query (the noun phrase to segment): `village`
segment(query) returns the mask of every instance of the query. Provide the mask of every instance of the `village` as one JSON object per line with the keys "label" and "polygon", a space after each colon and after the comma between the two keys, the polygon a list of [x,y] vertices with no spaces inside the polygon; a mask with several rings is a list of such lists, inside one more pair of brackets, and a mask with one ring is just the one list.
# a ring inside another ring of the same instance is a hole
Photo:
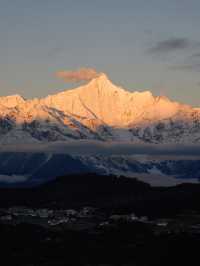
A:
{"label": "village", "polygon": [[172,218],[168,218],[150,219],[146,216],[138,216],[133,213],[127,214],[110,213],[88,206],[77,210],[73,209],[59,210],[55,210],[46,208],[36,209],[19,206],[17,207],[12,207],[7,209],[1,208],[0,211],[0,224],[11,224],[9,225],[27,224],[38,225],[53,230],[61,230],[65,229],[79,231],[87,231],[96,232],[100,230],[105,230],[114,228],[118,228],[122,225],[129,225],[140,224],[147,225],[153,231],[155,235],[166,234],[177,234],[185,232],[192,234],[200,234],[200,214],[197,212],[182,213]]}

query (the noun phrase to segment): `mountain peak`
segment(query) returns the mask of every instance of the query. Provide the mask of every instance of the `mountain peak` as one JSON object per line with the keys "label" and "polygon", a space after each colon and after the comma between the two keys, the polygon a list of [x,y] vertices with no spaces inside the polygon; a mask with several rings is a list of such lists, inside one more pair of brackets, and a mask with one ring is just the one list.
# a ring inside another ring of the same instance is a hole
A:
{"label": "mountain peak", "polygon": [[[128,91],[112,83],[105,73],[101,73],[88,83],[77,88],[65,91],[39,99],[25,100],[19,95],[13,95],[4,97],[0,97],[0,120],[3,119],[0,125],[0,143],[12,142],[24,138],[31,141],[35,140],[40,141],[51,141],[78,139],[87,138],[85,139],[125,140],[164,143],[171,141],[179,141],[183,134],[183,140],[190,141],[191,132],[193,132],[192,141],[200,140],[199,134],[200,115],[200,111],[172,101],[164,97],[154,97],[150,91]],[[179,135],[176,134],[179,129]]]}
{"label": "mountain peak", "polygon": [[12,95],[8,96],[0,97],[0,104],[4,106],[9,108],[13,108],[20,104],[21,104],[25,102],[25,99],[19,95],[17,93],[16,95]]}
{"label": "mountain peak", "polygon": [[88,84],[91,84],[89,83],[93,84],[94,82],[100,84],[110,82],[111,83],[110,79],[108,77],[105,73],[101,72],[103,73],[99,73],[98,76],[91,80]]}
{"label": "mountain peak", "polygon": [[103,72],[99,73],[99,74],[96,78],[96,79],[101,80],[109,80],[108,76],[106,76],[108,75]]}
{"label": "mountain peak", "polygon": [[125,90],[118,86],[113,83],[106,74],[102,72],[95,78],[90,81],[87,85],[82,87],[82,89],[91,90],[93,91],[96,90],[99,92],[97,93],[106,93],[104,94],[114,93],[119,92],[117,93],[126,92]]}

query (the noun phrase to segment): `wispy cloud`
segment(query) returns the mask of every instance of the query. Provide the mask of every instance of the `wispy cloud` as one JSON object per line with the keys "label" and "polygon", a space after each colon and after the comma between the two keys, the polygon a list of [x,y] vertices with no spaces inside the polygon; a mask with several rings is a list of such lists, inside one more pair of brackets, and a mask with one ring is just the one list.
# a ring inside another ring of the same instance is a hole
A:
{"label": "wispy cloud", "polygon": [[179,70],[194,71],[199,72],[200,70],[200,62],[195,62],[197,63],[187,63],[174,65],[169,67],[169,69],[174,70]]}
{"label": "wispy cloud", "polygon": [[196,52],[192,54],[191,57],[191,58],[196,59],[200,59],[200,52]]}
{"label": "wispy cloud", "polygon": [[177,70],[190,71],[194,71],[199,72],[200,70],[200,53],[198,52],[193,52],[192,54],[184,58],[183,62],[170,66],[169,68],[173,70]]}
{"label": "wispy cloud", "polygon": [[174,65],[168,66],[168,69],[173,70],[191,71],[195,71],[199,72],[200,70],[200,51],[199,53],[200,46],[200,42],[193,40],[188,39],[190,38],[171,38],[158,42],[152,47],[148,49],[148,53],[153,54],[151,55],[166,56],[173,54],[173,55],[178,52],[180,51],[184,51],[185,52],[178,55],[182,55],[182,62],[178,62]]}
{"label": "wispy cloud", "polygon": [[47,56],[50,57],[56,56],[62,53],[65,49],[63,46],[56,46],[52,48],[47,52]]}
{"label": "wispy cloud", "polygon": [[66,82],[76,82],[85,81],[89,81],[94,78],[99,77],[97,76],[101,73],[98,73],[95,69],[91,68],[81,68],[77,70],[73,70],[67,71],[69,70],[60,71],[56,72],[56,77],[62,79]]}
{"label": "wispy cloud", "polygon": [[164,40],[159,42],[154,45],[156,46],[151,47],[148,51],[151,53],[167,53],[175,51],[184,49],[190,47],[191,43],[189,39],[185,38],[169,38],[171,39]]}

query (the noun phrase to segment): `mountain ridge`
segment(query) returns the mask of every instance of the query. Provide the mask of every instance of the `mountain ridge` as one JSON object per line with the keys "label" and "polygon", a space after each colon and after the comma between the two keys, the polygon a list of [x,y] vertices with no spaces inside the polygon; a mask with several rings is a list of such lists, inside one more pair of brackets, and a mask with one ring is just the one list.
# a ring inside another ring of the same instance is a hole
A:
{"label": "mountain ridge", "polygon": [[155,96],[149,91],[140,92],[136,91],[133,92],[127,91],[120,87],[114,85],[104,73],[103,73],[86,84],[74,89],[68,90],[42,98],[30,99],[26,100],[19,95],[15,95],[0,97],[0,144],[18,142],[23,136],[25,143],[36,142],[67,141],[71,139],[95,139],[107,141],[125,141],[160,143],[174,143],[178,142],[191,143],[200,142],[200,109],[191,107],[191,106],[172,101],[166,97]]}

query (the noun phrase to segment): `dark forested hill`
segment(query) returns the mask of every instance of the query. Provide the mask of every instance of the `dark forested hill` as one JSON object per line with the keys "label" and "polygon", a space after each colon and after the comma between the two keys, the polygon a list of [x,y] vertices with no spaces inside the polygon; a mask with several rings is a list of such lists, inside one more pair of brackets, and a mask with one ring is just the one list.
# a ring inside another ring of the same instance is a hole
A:
{"label": "dark forested hill", "polygon": [[123,177],[107,176],[101,176],[94,174],[86,174],[82,175],[74,175],[61,177],[48,183],[36,188],[0,188],[0,207],[6,207],[20,205],[24,205],[36,207],[42,207],[61,208],[87,206],[93,206],[110,209],[111,208],[123,212],[130,209],[139,212],[151,215],[162,215],[173,214],[180,210],[195,209],[195,210],[200,209],[199,203],[200,201],[200,185],[196,184],[183,184],[175,187],[165,188],[153,187],[137,180]]}

